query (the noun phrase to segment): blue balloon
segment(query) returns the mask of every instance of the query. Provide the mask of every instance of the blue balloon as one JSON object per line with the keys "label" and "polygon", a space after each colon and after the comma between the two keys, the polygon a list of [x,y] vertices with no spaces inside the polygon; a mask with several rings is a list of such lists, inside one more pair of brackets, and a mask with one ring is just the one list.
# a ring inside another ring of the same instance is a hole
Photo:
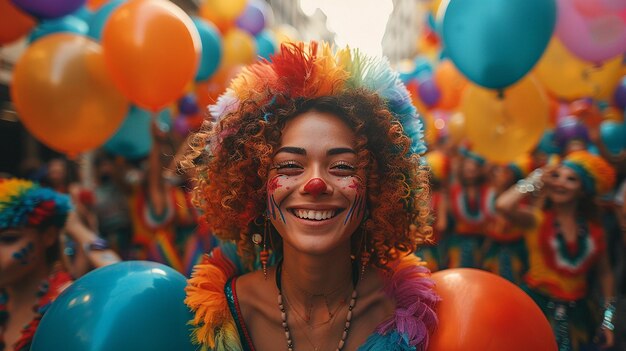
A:
{"label": "blue balloon", "polygon": [[195,81],[203,81],[212,76],[219,66],[223,55],[223,46],[221,37],[218,29],[211,23],[197,17],[192,18],[200,36],[202,47],[202,52],[198,70],[196,74]]}
{"label": "blue balloon", "polygon": [[604,121],[600,126],[600,134],[601,140],[605,147],[613,154],[617,154],[626,148],[626,127],[624,123],[619,123],[612,121]]}
{"label": "blue balloon", "polygon": [[186,278],[175,270],[159,263],[143,261],[125,261],[94,270],[77,280],[55,300],[44,315],[35,334],[31,350],[36,351],[60,350],[67,351],[135,351],[140,350],[163,351],[192,351],[198,348],[191,343],[189,327],[186,323],[192,319],[192,315],[184,303]]}
{"label": "blue balloon", "polygon": [[268,60],[270,60],[271,55],[275,54],[278,48],[277,41],[274,34],[268,30],[264,30],[255,37],[256,42],[257,46],[257,51],[259,56]]}
{"label": "blue balloon", "polygon": [[557,8],[555,0],[455,0],[448,3],[443,20],[443,41],[446,53],[464,75],[473,82],[486,88],[499,89],[507,87],[522,78],[536,63],[544,51],[553,33],[557,16]]}
{"label": "blue balloon", "polygon": [[84,35],[88,32],[89,28],[86,22],[79,18],[72,15],[66,16],[54,19],[46,20],[41,21],[35,29],[30,34],[28,38],[28,42],[31,43],[45,36],[55,33],[66,32]]}
{"label": "blue balloon", "polygon": [[[152,114],[148,111],[135,106],[132,106],[124,121],[118,130],[103,146],[106,151],[112,154],[122,156],[130,160],[140,159],[148,155],[152,147],[153,143],[150,128]],[[167,109],[163,109],[157,116],[157,126],[164,131],[168,131],[171,126],[171,112]]]}
{"label": "blue balloon", "polygon": [[111,15],[113,11],[121,5],[127,1],[125,0],[113,0],[100,7],[92,17],[89,23],[89,27],[88,36],[96,40],[96,41],[100,41],[102,36],[102,32],[105,24]]}

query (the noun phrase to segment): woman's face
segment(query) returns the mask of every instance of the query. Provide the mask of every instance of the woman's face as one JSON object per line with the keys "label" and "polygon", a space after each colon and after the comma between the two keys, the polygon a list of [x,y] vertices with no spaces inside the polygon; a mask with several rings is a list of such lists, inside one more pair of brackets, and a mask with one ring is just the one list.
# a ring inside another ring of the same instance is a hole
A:
{"label": "woman's face", "polygon": [[571,168],[564,166],[560,166],[551,172],[547,178],[548,196],[551,201],[556,204],[562,204],[571,202],[576,200],[583,195],[583,190],[582,183],[578,175]]}
{"label": "woman's face", "polygon": [[27,227],[0,230],[0,288],[6,287],[16,283],[45,264],[45,249],[53,243],[48,243],[51,236],[49,233],[39,233],[36,229]]}
{"label": "woman's face", "polygon": [[364,217],[366,202],[366,187],[363,169],[357,169],[357,157],[355,148],[355,134],[342,120],[332,114],[310,111],[295,117],[286,124],[282,132],[282,140],[273,158],[267,185],[267,203],[270,220],[283,239],[284,244],[300,252],[312,254],[324,254],[349,243],[350,236],[355,232]]}
{"label": "woman's face", "polygon": [[468,157],[466,157],[461,159],[460,171],[461,179],[464,184],[472,185],[478,183],[482,175],[483,169],[481,164],[475,160]]}

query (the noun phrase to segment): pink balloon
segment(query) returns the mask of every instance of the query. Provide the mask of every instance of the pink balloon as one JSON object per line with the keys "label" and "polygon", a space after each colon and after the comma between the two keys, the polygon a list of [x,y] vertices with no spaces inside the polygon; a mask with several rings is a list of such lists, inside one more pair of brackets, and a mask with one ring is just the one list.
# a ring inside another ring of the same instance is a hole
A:
{"label": "pink balloon", "polygon": [[622,0],[572,0],[576,8],[580,13],[586,17],[594,17],[603,15],[609,12],[618,12],[622,11],[626,9],[626,1]]}
{"label": "pink balloon", "polygon": [[[584,60],[596,63],[600,63],[621,54],[626,51],[626,10],[623,5],[623,1],[611,0],[578,0],[574,2],[570,0],[558,0],[558,16],[556,33],[564,45],[576,56]],[[610,9],[622,7],[621,12]],[[584,12],[580,11],[581,5]],[[586,3],[588,1],[592,4]]]}

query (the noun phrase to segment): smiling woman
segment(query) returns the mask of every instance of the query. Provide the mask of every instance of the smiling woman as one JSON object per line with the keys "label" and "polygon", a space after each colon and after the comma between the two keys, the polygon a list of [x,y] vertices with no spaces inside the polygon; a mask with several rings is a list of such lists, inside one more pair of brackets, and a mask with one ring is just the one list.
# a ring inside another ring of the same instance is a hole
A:
{"label": "smiling woman", "polygon": [[270,62],[261,62],[246,68],[211,110],[213,119],[195,136],[194,149],[182,166],[198,168],[196,199],[211,229],[226,242],[196,267],[188,285],[186,303],[196,313],[193,340],[212,350],[324,350],[333,349],[392,350],[425,349],[436,320],[433,308],[437,300],[427,270],[412,253],[430,235],[427,173],[419,164],[419,154],[424,151],[421,135],[421,125],[406,89],[386,62],[367,57],[357,51],[337,50],[314,43],[286,45]]}

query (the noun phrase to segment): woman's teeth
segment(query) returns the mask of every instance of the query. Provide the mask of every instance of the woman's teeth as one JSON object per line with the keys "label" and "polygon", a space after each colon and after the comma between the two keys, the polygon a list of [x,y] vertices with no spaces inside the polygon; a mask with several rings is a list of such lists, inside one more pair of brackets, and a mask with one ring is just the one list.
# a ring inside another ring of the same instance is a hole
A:
{"label": "woman's teeth", "polygon": [[293,210],[294,215],[298,217],[303,219],[316,220],[322,220],[329,219],[335,216],[336,212],[335,210],[329,210],[319,211],[313,210],[297,209]]}

